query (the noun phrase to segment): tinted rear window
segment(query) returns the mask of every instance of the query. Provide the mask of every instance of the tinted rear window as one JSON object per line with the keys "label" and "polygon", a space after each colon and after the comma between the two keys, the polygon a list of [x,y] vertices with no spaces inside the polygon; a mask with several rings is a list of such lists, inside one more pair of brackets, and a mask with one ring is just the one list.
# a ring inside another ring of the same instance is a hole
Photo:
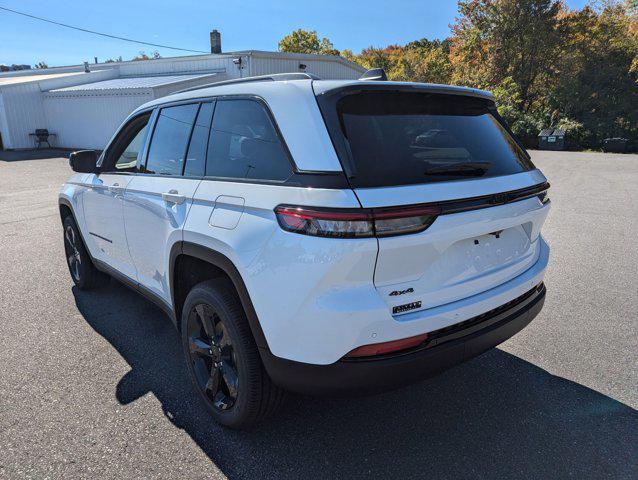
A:
{"label": "tinted rear window", "polygon": [[354,176],[351,180],[354,187],[370,187],[411,184],[490,177],[519,173],[534,168],[525,153],[488,109],[490,102],[483,99],[462,96],[425,93],[375,91],[348,95],[340,99],[336,105],[340,126],[332,129],[331,135],[342,135],[347,139],[345,151],[352,164]]}

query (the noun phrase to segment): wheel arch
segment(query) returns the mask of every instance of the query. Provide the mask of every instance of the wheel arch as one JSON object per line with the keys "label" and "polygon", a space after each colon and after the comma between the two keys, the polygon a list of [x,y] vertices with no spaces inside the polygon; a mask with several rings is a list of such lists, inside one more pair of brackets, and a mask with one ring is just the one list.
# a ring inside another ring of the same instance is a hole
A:
{"label": "wheel arch", "polygon": [[72,202],[68,198],[64,197],[59,197],[58,204],[61,222],[63,223],[67,216],[71,215],[75,224],[80,235],[80,238],[91,260],[91,261],[95,263],[95,259],[89,249],[83,233],[75,213]]}
{"label": "wheel arch", "polygon": [[64,197],[59,197],[58,202],[59,212],[62,223],[68,215],[72,215],[77,225],[77,222],[71,201]]}
{"label": "wheel arch", "polygon": [[179,290],[180,266],[185,258],[196,259],[209,265],[226,277],[233,285],[248,319],[249,325],[257,346],[261,349],[268,348],[267,342],[248,291],[240,273],[232,261],[222,253],[204,246],[188,242],[181,241],[175,243],[171,249],[169,263],[169,271],[171,298],[177,321],[176,326],[180,329],[181,305],[187,293]]}

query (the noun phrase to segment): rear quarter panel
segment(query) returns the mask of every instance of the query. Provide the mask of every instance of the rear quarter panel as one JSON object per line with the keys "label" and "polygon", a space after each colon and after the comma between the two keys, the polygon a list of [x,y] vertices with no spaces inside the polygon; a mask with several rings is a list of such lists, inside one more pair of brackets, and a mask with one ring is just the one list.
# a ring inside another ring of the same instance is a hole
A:
{"label": "rear quarter panel", "polygon": [[[354,331],[341,332],[339,324],[365,310],[352,303],[354,298],[360,298],[362,303],[371,302],[380,309],[384,308],[372,282],[378,242],[374,238],[346,240],[313,237],[286,232],[279,227],[274,212],[276,206],[282,204],[355,208],[359,206],[353,191],[252,184],[204,180],[197,190],[183,233],[184,241],[199,244],[223,254],[233,262],[244,281],[270,349],[275,356],[309,362],[332,363],[340,346],[335,349],[315,340],[321,337],[346,335],[346,342],[352,342],[359,333]],[[220,218],[213,210],[227,210],[221,218],[237,217],[238,210],[242,210],[234,228],[227,228],[232,222],[217,224],[210,219]]]}

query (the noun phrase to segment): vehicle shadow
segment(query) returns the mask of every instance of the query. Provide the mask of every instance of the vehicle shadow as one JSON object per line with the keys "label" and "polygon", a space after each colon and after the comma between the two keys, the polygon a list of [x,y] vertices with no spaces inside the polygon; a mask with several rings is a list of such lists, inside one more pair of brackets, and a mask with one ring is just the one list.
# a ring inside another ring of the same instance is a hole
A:
{"label": "vehicle shadow", "polygon": [[160,401],[165,414],[175,426],[187,432],[203,451],[230,479],[251,478],[307,479],[322,478],[567,478],[638,478],[638,411],[600,393],[568,380],[555,376],[517,357],[497,349],[433,379],[386,394],[356,399],[322,399],[292,396],[281,414],[250,432],[239,432],[223,429],[208,419],[188,380],[177,333],[161,311],[115,281],[108,287],[88,294],[74,289],[76,304],[87,322],[114,347],[131,366],[131,370],[119,381],[115,394],[120,403],[127,404],[150,392]]}
{"label": "vehicle shadow", "polygon": [[0,151],[0,162],[16,162],[26,160],[34,160],[49,159],[59,157],[67,158],[72,150],[71,149],[51,148],[44,148],[40,149],[18,150],[8,150]]}

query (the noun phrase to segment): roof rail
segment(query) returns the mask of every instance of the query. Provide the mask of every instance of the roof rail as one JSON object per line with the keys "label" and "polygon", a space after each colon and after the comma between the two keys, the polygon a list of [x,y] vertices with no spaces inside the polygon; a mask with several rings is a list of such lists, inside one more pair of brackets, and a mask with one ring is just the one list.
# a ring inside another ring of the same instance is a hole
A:
{"label": "roof rail", "polygon": [[284,81],[309,79],[314,80],[320,80],[320,77],[313,74],[302,72],[294,72],[292,73],[283,73],[267,75],[239,78],[208,83],[203,85],[192,87],[175,92],[176,93],[182,93],[207,88],[232,84],[253,82],[268,81]]}
{"label": "roof rail", "polygon": [[374,69],[370,69],[365,72],[359,79],[360,80],[383,81],[387,81],[387,76],[383,68],[375,68]]}

